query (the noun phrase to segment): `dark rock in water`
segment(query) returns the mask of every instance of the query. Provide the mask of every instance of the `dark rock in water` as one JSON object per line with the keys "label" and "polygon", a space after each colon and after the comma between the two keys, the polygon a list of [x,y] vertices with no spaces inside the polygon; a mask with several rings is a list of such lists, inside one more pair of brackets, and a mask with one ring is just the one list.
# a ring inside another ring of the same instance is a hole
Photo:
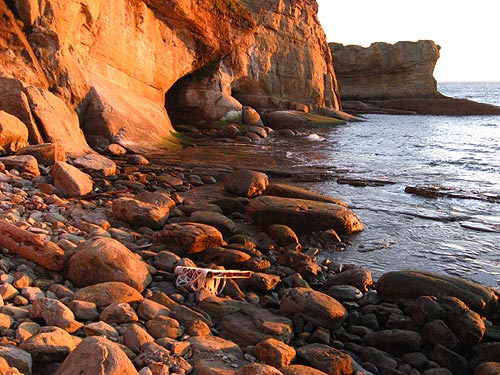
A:
{"label": "dark rock in water", "polygon": [[499,302],[499,295],[492,289],[473,282],[456,277],[448,276],[429,272],[415,271],[397,271],[384,274],[376,283],[376,289],[380,295],[384,300],[394,302],[400,299],[415,299],[421,296],[456,297],[465,303],[469,308],[486,317],[491,319],[497,317],[500,309]]}
{"label": "dark rock in water", "polygon": [[347,315],[346,309],[335,299],[323,293],[310,289],[300,288],[287,289],[282,298],[280,306],[280,313],[284,315],[292,317],[299,314],[305,321],[309,322],[315,327],[321,327],[329,329],[336,329],[343,323]]}
{"label": "dark rock in water", "polygon": [[348,375],[353,373],[354,369],[352,358],[348,355],[330,346],[322,344],[311,344],[299,348],[297,352],[299,358],[306,363],[314,367],[331,375]]}
{"label": "dark rock in water", "polygon": [[333,229],[340,234],[351,234],[360,231],[364,229],[364,225],[354,213],[345,207],[336,204],[297,199],[286,198],[270,196],[263,196],[252,199],[249,204],[247,209],[248,213],[255,222],[263,227],[267,227],[273,224],[282,224],[288,226],[297,232],[309,232]]}
{"label": "dark rock in water", "polygon": [[264,195],[268,195],[281,197],[302,199],[315,201],[322,202],[333,203],[342,206],[347,207],[346,203],[338,199],[318,193],[302,188],[286,184],[280,183],[270,183],[266,190],[265,189]]}
{"label": "dark rock in water", "polygon": [[396,184],[396,182],[387,180],[365,179],[361,179],[344,177],[341,177],[337,178],[337,183],[340,184],[345,184],[357,187],[378,186],[383,186]]}
{"label": "dark rock in water", "polygon": [[262,119],[265,125],[275,130],[284,129],[298,130],[313,127],[328,127],[345,124],[345,121],[329,117],[301,112],[299,111],[288,110],[284,111],[267,112],[263,114]]}

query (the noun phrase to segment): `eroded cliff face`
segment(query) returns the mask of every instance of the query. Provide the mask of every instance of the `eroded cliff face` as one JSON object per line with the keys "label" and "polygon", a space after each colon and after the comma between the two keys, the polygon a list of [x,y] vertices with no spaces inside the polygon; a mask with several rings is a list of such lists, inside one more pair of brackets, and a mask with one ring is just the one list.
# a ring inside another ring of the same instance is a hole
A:
{"label": "eroded cliff face", "polygon": [[440,47],[430,40],[424,40],[416,42],[408,42],[404,41],[393,44],[378,42],[366,48],[353,45],[346,46],[335,43],[329,43],[333,55],[335,69],[338,79],[343,100],[379,100],[399,98],[429,98],[438,97],[437,84],[433,76],[433,72],[439,56]]}
{"label": "eroded cliff face", "polygon": [[[326,39],[316,17],[317,7],[315,0],[274,0],[264,5],[258,1],[220,0],[202,2],[195,0],[15,0],[7,2],[0,0],[2,14],[11,13],[6,4],[10,5],[17,18],[18,34],[13,36],[10,26],[2,25],[0,37],[10,54],[1,54],[0,65],[10,68],[1,70],[0,76],[18,79],[22,84],[50,89],[70,107],[78,111],[81,127],[87,135],[102,135],[132,149],[140,150],[148,145],[159,145],[172,133],[171,121],[165,108],[165,94],[183,77],[183,84],[174,91],[184,100],[174,104],[194,111],[196,106],[201,112],[199,118],[213,119],[246,103],[261,108],[288,108],[298,102],[312,108],[326,106],[338,108],[335,77]],[[219,102],[227,106],[212,110]]]}

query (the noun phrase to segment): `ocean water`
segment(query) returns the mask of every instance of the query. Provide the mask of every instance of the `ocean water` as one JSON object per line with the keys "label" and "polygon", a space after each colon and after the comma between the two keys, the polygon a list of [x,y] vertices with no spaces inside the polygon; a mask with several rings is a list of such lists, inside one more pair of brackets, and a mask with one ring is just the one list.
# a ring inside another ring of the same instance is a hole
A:
{"label": "ocean water", "polygon": [[[277,149],[286,142],[286,157],[292,165],[324,168],[346,177],[364,180],[369,179],[391,181],[391,185],[359,187],[337,183],[336,179],[304,185],[314,190],[340,198],[347,202],[366,225],[366,229],[351,238],[352,244],[343,252],[323,253],[319,256],[345,263],[367,265],[377,277],[390,270],[413,269],[432,271],[458,276],[496,287],[500,286],[500,116],[409,116],[367,115],[367,122],[349,124],[330,129],[314,129],[315,135],[307,134],[294,141],[277,141]],[[500,105],[500,83],[441,83],[438,88],[445,95]],[[462,198],[428,198],[410,194],[404,191],[408,187],[433,186]]]}

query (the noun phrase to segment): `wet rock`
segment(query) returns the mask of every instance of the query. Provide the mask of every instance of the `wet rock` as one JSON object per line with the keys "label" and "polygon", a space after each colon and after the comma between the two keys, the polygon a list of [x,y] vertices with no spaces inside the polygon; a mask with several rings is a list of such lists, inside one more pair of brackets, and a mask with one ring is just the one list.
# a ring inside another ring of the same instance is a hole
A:
{"label": "wet rock", "polygon": [[61,328],[50,326],[42,327],[39,332],[23,342],[19,346],[19,348],[31,354],[34,362],[41,363],[48,363],[59,362],[65,359],[68,354],[75,349],[76,345],[71,335]]}
{"label": "wet rock", "polygon": [[159,316],[155,318],[146,322],[146,327],[149,334],[156,339],[164,337],[174,338],[174,339],[178,338],[182,336],[184,332],[184,328],[180,325],[178,321],[169,317],[165,316]]}
{"label": "wet rock", "polygon": [[175,206],[175,202],[165,194],[157,192],[153,193],[149,192],[145,192],[136,195],[134,198],[124,197],[114,200],[112,206],[113,213],[117,218],[126,222],[136,227],[145,226],[150,228],[157,229],[164,225],[168,219],[171,209]]}
{"label": "wet rock", "polygon": [[291,365],[280,368],[280,370],[283,374],[284,375],[327,375],[326,373],[317,369],[308,366],[300,365]]}
{"label": "wet rock", "polygon": [[79,245],[75,253],[69,260],[67,274],[69,280],[81,287],[107,282],[122,282],[136,288],[140,293],[151,282],[152,278],[145,263],[135,254],[119,242],[111,238],[99,237],[95,237]]}
{"label": "wet rock", "polygon": [[73,165],[78,168],[84,170],[88,173],[92,174],[97,174],[103,176],[111,176],[115,175],[116,171],[116,165],[113,161],[108,158],[98,154],[92,153],[80,157],[73,160]]}
{"label": "wet rock", "polygon": [[99,317],[99,319],[109,324],[121,324],[126,323],[135,322],[139,320],[138,316],[134,309],[127,303],[123,302],[115,302],[104,308]]}
{"label": "wet rock", "polygon": [[267,231],[271,237],[275,241],[278,246],[281,246],[287,249],[301,251],[301,246],[299,240],[295,232],[289,227],[285,225],[275,224],[268,227]]}
{"label": "wet rock", "polygon": [[246,197],[253,197],[263,194],[269,183],[268,177],[264,173],[248,170],[237,170],[225,176],[224,181],[224,189],[229,192]]}
{"label": "wet rock", "polygon": [[349,375],[353,373],[354,369],[352,358],[348,355],[330,346],[322,344],[311,344],[299,348],[297,352],[299,358],[307,364],[311,365],[313,367],[332,375]]}
{"label": "wet rock", "polygon": [[39,298],[35,299],[30,310],[30,319],[43,319],[48,326],[56,326],[65,330],[70,333],[74,333],[83,326],[83,324],[75,320],[75,316],[71,310],[61,302],[57,300],[49,298]]}
{"label": "wet rock", "polygon": [[319,127],[327,127],[341,124],[345,124],[345,122],[334,118],[311,114],[293,110],[285,110],[281,111],[267,112],[262,115],[262,120],[265,125],[273,129],[277,130],[285,128],[295,130],[306,129],[314,126]]}
{"label": "wet rock", "polygon": [[347,315],[345,308],[335,299],[323,293],[311,289],[301,288],[293,288],[286,291],[282,298],[280,306],[280,313],[290,317],[298,315],[311,324],[316,327],[321,327],[329,329],[336,329],[343,323]]}
{"label": "wet rock", "polygon": [[275,182],[269,184],[264,193],[264,195],[268,195],[282,197],[300,199],[316,201],[336,204],[342,206],[347,207],[346,203],[338,199],[328,196],[311,191],[303,188],[282,183],[273,183]]}
{"label": "wet rock", "polygon": [[50,171],[50,175],[54,182],[54,186],[62,192],[67,197],[79,197],[90,193],[93,189],[93,182],[90,176],[71,165],[64,162],[55,162]]}
{"label": "wet rock", "polygon": [[351,211],[345,207],[329,203],[270,196],[261,196],[251,200],[247,209],[249,215],[257,224],[266,227],[275,224],[280,224],[288,226],[297,232],[307,232],[333,229],[340,234],[351,234],[363,230],[364,226],[356,215]]}
{"label": "wet rock", "polygon": [[469,364],[467,360],[463,357],[451,350],[437,343],[434,347],[432,354],[432,360],[437,363],[441,366],[448,369],[455,375],[467,375],[469,372]]}
{"label": "wet rock", "polygon": [[[0,358],[4,358],[10,367],[14,367],[18,369],[21,373],[26,374],[31,374],[32,370],[33,361],[30,353],[10,345],[0,346]],[[10,375],[7,371],[6,375]]]}
{"label": "wet rock", "polygon": [[77,347],[64,361],[56,372],[56,375],[92,375],[100,373],[105,374],[122,374],[139,375],[131,362],[123,351],[114,343],[103,337],[87,337]]}
{"label": "wet rock", "polygon": [[203,251],[211,247],[216,247],[225,245],[222,234],[215,228],[205,224],[184,222],[186,223],[168,224],[161,231],[157,232],[153,235],[153,241],[160,243],[164,243],[168,245],[170,250],[180,256],[183,257],[189,254],[198,253]]}
{"label": "wet rock", "polygon": [[16,155],[10,156],[0,157],[0,161],[4,166],[7,170],[14,169],[21,173],[28,173],[34,176],[40,176],[40,172],[38,163],[35,157],[28,155]]}
{"label": "wet rock", "polygon": [[396,355],[400,355],[406,353],[415,352],[420,350],[422,339],[420,335],[416,332],[397,329],[393,329],[391,330],[386,330],[370,333],[364,336],[363,341],[366,345],[372,346],[376,348]]}
{"label": "wet rock", "polygon": [[383,299],[389,301],[393,302],[399,299],[415,299],[421,296],[455,297],[461,300],[472,310],[488,318],[492,318],[497,317],[500,309],[498,295],[491,289],[473,282],[456,277],[442,275],[434,273],[417,271],[397,271],[384,274],[378,281],[376,286],[377,290]]}
{"label": "wet rock", "polygon": [[99,307],[105,307],[113,303],[126,302],[133,302],[142,301],[144,298],[137,290],[121,282],[107,282],[86,287],[79,289],[75,295],[75,300],[80,300],[94,303]]}
{"label": "wet rock", "polygon": [[345,301],[356,301],[360,299],[364,294],[357,288],[353,286],[349,285],[332,285],[326,292],[326,294],[342,302]]}
{"label": "wet rock", "polygon": [[230,237],[236,230],[236,225],[232,220],[221,214],[216,212],[204,211],[197,211],[192,213],[188,220],[192,222],[206,224],[214,227],[222,233],[224,237]]}
{"label": "wet rock", "polygon": [[278,340],[271,338],[269,338],[258,343],[255,348],[255,355],[259,361],[263,362],[278,369],[284,366],[288,366],[295,359],[296,353],[294,348]]}
{"label": "wet rock", "polygon": [[19,149],[27,145],[28,145],[28,130],[25,124],[19,119],[11,114],[4,111],[0,109],[0,147],[10,152],[15,152]]}

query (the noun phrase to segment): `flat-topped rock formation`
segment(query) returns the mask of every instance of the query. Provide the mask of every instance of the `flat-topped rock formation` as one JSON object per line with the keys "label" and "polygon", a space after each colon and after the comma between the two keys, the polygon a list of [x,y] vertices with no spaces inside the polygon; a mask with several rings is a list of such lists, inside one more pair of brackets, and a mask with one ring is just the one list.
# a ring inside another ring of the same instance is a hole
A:
{"label": "flat-topped rock formation", "polygon": [[380,42],[374,43],[366,48],[355,45],[344,45],[337,43],[329,43],[334,59],[334,64],[339,82],[341,95],[343,100],[379,100],[399,98],[431,98],[440,96],[437,87],[437,83],[433,76],[433,72],[437,61],[440,55],[440,46],[429,40],[422,40],[417,42],[401,41],[394,44]]}
{"label": "flat-topped rock formation", "polygon": [[433,76],[435,65],[440,56],[440,47],[430,40],[421,40],[417,42],[403,41],[392,44],[380,42],[374,43],[367,47],[334,43],[329,44],[334,60],[334,64],[339,84],[343,108],[347,112],[355,114],[366,113],[393,114],[471,115],[500,115],[500,107],[461,99],[448,98],[437,91],[437,83]]}

